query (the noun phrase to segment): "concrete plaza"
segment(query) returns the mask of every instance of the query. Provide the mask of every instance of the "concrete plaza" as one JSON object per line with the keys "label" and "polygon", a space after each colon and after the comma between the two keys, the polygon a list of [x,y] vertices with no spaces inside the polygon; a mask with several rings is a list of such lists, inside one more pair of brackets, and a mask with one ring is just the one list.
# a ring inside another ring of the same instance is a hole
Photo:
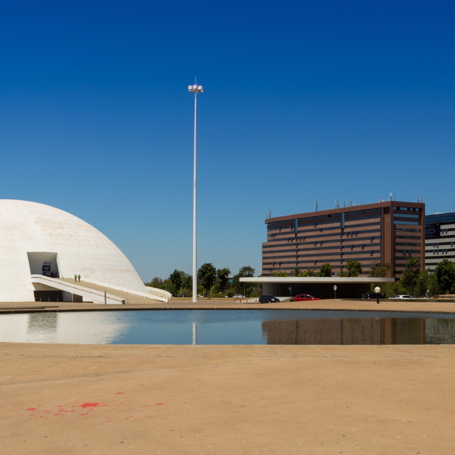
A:
{"label": "concrete plaza", "polygon": [[[200,346],[154,345],[133,346],[111,345],[58,345],[2,343],[0,349],[2,369],[0,377],[0,453],[7,454],[330,454],[452,454],[455,449],[455,405],[452,396],[455,377],[455,345],[355,346]],[[290,302],[268,305],[238,304],[225,300],[200,301],[197,305],[184,300],[174,300],[169,304],[149,304],[150,308],[234,308],[273,307],[338,309],[455,312],[455,303],[385,301],[377,306],[375,302],[325,300],[317,302]],[[0,304],[0,312],[21,311],[6,308],[41,306],[40,304]],[[82,304],[59,303],[59,311],[73,310]],[[101,309],[102,305],[83,304],[82,308]]]}

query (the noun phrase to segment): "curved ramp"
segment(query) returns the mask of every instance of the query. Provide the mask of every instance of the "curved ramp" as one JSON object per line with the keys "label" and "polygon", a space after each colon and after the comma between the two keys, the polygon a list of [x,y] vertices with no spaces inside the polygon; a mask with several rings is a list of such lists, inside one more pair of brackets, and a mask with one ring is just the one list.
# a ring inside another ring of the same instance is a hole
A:
{"label": "curved ramp", "polygon": [[[118,288],[101,283],[87,282],[86,281],[76,282],[72,279],[68,278],[52,278],[41,275],[31,275],[31,281],[37,290],[43,286],[48,289],[61,290],[64,294],[64,300],[69,301],[75,301],[74,296],[86,302],[114,304],[130,303],[134,304],[143,303],[149,304],[157,301],[167,303],[171,298],[171,294],[151,287],[152,291],[161,291],[154,294],[147,292],[140,292],[133,290]],[[145,291],[149,290],[144,285]]]}

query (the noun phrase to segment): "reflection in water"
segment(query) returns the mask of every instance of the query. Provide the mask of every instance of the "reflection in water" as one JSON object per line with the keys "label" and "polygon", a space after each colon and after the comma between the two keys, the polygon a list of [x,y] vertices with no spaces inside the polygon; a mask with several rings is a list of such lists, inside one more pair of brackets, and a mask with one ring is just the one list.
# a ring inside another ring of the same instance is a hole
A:
{"label": "reflection in water", "polygon": [[31,336],[39,336],[42,334],[47,334],[51,335],[57,331],[57,318],[58,314],[54,312],[49,313],[30,313],[28,316],[27,333]]}
{"label": "reflection in water", "polygon": [[70,313],[49,312],[24,314],[0,315],[0,341],[13,342],[104,344],[228,344],[237,345],[265,344],[350,345],[411,344],[455,344],[455,315],[431,315],[419,313],[387,313],[336,311],[272,310],[156,310],[148,311],[74,312]]}
{"label": "reflection in water", "polygon": [[368,345],[391,344],[425,344],[425,318],[359,318],[351,319],[345,318],[341,319],[314,319],[278,320],[266,321],[262,323],[263,332],[267,339],[267,344],[338,345]]}
{"label": "reflection in water", "polygon": [[437,319],[426,319],[425,326],[425,344],[455,344],[455,323],[453,319],[445,319],[439,318]]}
{"label": "reflection in water", "polygon": [[196,345],[197,345],[197,323],[193,322],[193,343],[191,344]]}
{"label": "reflection in water", "polygon": [[0,342],[24,342],[47,343],[106,344],[113,343],[120,334],[128,330],[128,322],[122,317],[120,312],[90,312],[65,313],[45,312],[39,313],[4,315],[0,315]]}

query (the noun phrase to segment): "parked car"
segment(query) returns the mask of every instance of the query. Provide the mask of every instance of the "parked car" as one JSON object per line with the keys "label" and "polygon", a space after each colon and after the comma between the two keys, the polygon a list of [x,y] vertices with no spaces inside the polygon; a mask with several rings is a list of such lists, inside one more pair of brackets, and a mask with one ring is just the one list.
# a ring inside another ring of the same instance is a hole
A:
{"label": "parked car", "polygon": [[376,294],[373,292],[368,292],[366,293],[361,295],[361,298],[364,299],[374,299],[376,298]]}
{"label": "parked car", "polygon": [[274,296],[270,295],[261,295],[259,298],[258,302],[261,303],[269,303],[280,302],[280,300]]}
{"label": "parked car", "polygon": [[294,297],[293,301],[307,301],[316,300],[320,300],[320,299],[311,295],[307,294],[299,294]]}
{"label": "parked car", "polygon": [[[364,299],[376,299],[376,293],[372,292],[368,292],[364,294],[361,294],[361,298]],[[379,294],[379,298],[383,299],[385,298],[383,294]]]}
{"label": "parked car", "polygon": [[404,299],[406,300],[413,299],[415,298],[409,295],[397,295],[391,298],[394,299]]}

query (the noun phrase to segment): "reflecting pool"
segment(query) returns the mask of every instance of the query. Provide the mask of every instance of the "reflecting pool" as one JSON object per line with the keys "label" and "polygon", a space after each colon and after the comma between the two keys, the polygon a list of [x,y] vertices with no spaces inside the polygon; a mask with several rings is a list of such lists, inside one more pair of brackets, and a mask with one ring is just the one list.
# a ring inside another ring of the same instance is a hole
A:
{"label": "reflecting pool", "polygon": [[419,313],[297,310],[155,310],[131,311],[82,312],[53,312],[0,315],[0,342],[7,342],[93,344],[228,344],[241,345],[264,344],[373,345],[388,344],[455,344],[455,315]]}

